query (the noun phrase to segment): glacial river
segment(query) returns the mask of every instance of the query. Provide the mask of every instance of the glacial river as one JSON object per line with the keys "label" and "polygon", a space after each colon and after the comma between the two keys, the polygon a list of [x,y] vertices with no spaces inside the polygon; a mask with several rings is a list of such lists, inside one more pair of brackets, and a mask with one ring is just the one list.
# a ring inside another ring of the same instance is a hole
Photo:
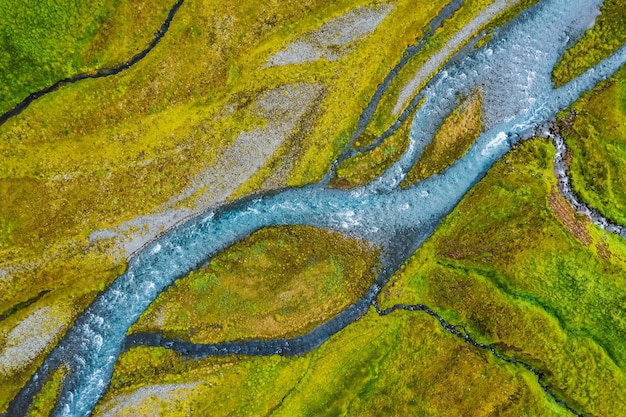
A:
{"label": "glacial river", "polygon": [[[612,74],[626,62],[626,47],[567,85],[555,90],[550,80],[552,68],[568,44],[593,23],[601,2],[597,0],[546,0],[529,9],[499,30],[487,44],[446,65],[420,93],[425,98],[413,121],[409,148],[395,165],[368,185],[352,190],[328,189],[322,183],[249,197],[202,214],[160,236],[129,261],[128,270],[116,279],[80,316],[23,389],[9,405],[8,415],[23,415],[48,374],[63,364],[71,371],[66,378],[53,414],[61,416],[88,416],[109,385],[115,361],[124,348],[128,329],[164,289],[224,249],[261,228],[276,225],[307,225],[334,230],[379,244],[384,248],[382,273],[363,299],[309,333],[296,338],[196,346],[189,343],[185,348],[198,355],[239,353],[250,354],[295,354],[313,349],[366,312],[377,293],[395,271],[424,241],[474,184],[482,178],[488,169],[518,141],[532,136],[560,110],[568,106],[581,94]],[[475,89],[482,93],[485,130],[465,155],[440,174],[403,189],[399,185],[447,115],[454,110],[460,98]],[[145,340],[135,339],[132,343],[160,344],[160,339],[146,336]]]}

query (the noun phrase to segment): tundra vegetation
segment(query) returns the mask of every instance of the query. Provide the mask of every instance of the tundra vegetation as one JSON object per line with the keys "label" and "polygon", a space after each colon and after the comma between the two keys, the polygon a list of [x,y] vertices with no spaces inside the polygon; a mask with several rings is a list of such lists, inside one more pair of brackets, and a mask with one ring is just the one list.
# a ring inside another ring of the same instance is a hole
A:
{"label": "tundra vegetation", "polygon": [[[69,84],[33,102],[25,111],[0,125],[0,350],[19,325],[46,307],[61,312],[62,322],[35,358],[0,375],[0,414],[80,312],[125,269],[126,255],[110,240],[89,241],[91,232],[161,210],[164,204],[190,186],[239,135],[271,123],[251,110],[261,95],[287,84],[305,83],[323,86],[308,125],[299,124],[269,161],[234,192],[229,199],[270,188],[305,185],[320,180],[355,130],[360,113],[407,46],[416,43],[446,1],[394,1],[380,27],[340,49],[337,60],[322,59],[291,65],[266,65],[271,56],[354,8],[381,6],[376,0],[234,2],[230,1],[185,0],[164,38],[144,59],[118,75]],[[552,167],[554,152],[549,141],[537,137],[517,147],[494,166],[384,288],[378,301],[383,308],[399,303],[423,303],[505,355],[525,361],[543,374],[539,380],[583,415],[626,415],[626,352],[622,344],[626,334],[626,243],[578,216],[558,193]],[[398,311],[382,317],[373,310],[315,350],[300,357],[233,357],[187,360],[162,347],[134,347],[120,357],[109,389],[94,414],[111,414],[220,415],[237,414],[316,415],[464,415],[557,416],[570,414],[542,391],[535,375],[521,366],[505,362],[445,331],[434,318],[415,312]],[[258,231],[164,291],[130,331],[157,330],[174,337],[204,342],[300,335],[361,297],[376,275],[378,249],[364,242],[308,227],[279,227]],[[66,78],[125,62],[149,44],[174,2],[116,0],[112,2],[0,1],[0,113],[8,111],[30,94]],[[558,124],[568,146],[573,188],[582,199],[618,224],[626,225],[626,72],[624,68],[560,114]],[[625,8],[622,0],[606,0],[594,26],[566,52],[553,73],[555,85],[562,85],[616,50],[626,39]],[[487,0],[466,0],[396,76],[355,147],[367,146],[398,118],[392,111],[402,87],[425,61],[491,2]],[[466,98],[444,123],[405,183],[412,183],[436,173],[462,155],[481,130],[480,95]],[[411,117],[393,134],[370,152],[360,153],[340,165],[331,186],[348,187],[366,183],[392,164],[406,148]],[[57,370],[36,397],[29,415],[49,415],[66,370]],[[481,29],[485,36],[535,1],[521,0]],[[195,208],[198,195],[179,201],[181,207]],[[273,173],[285,164],[288,168],[278,180]]]}

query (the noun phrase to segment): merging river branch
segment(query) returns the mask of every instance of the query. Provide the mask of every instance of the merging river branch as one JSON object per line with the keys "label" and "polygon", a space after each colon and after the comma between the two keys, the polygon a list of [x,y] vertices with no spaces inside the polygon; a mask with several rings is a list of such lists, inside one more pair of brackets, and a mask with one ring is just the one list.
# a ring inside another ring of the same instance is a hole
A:
{"label": "merging river branch", "polygon": [[464,0],[453,0],[444,7],[433,20],[431,20],[425,28],[421,40],[415,45],[409,46],[404,52],[400,60],[386,76],[381,84],[379,84],[375,92],[367,106],[360,115],[358,122],[356,131],[352,134],[348,142],[341,153],[333,163],[329,172],[322,181],[326,183],[334,176],[337,168],[343,161],[354,156],[358,152],[362,152],[372,149],[398,129],[399,127],[412,111],[415,105],[411,106],[408,110],[403,112],[395,123],[374,141],[375,142],[365,149],[353,150],[352,147],[355,141],[365,130],[370,123],[372,119],[380,101],[391,85],[393,80],[409,61],[414,56],[419,52],[436,30],[440,28],[445,19],[449,19],[461,6]]}
{"label": "merging river branch", "polygon": [[0,126],[13,117],[18,115],[37,99],[49,93],[53,92],[66,85],[87,79],[94,79],[112,76],[130,68],[144,58],[160,41],[167,32],[171,23],[177,12],[185,0],[179,0],[171,8],[167,17],[163,24],[155,33],[154,37],[148,46],[143,50],[138,53],[129,60],[114,67],[110,68],[102,68],[93,73],[83,73],[67,78],[61,80],[50,86],[31,94],[13,108],[0,116]]}
{"label": "merging river branch", "polygon": [[[61,366],[68,370],[53,412],[55,416],[88,416],[107,388],[111,379],[115,362],[125,347],[127,331],[163,290],[231,245],[264,227],[280,225],[307,225],[336,231],[372,242],[383,247],[381,273],[366,297],[315,330],[315,342],[310,345],[311,350],[366,312],[367,297],[373,297],[387,282],[389,278],[435,230],[441,221],[485,174],[491,166],[520,140],[535,135],[537,127],[554,118],[557,113],[626,63],[626,46],[575,80],[554,91],[551,80],[552,69],[572,39],[580,36],[591,23],[589,19],[597,14],[601,0],[545,0],[526,10],[482,47],[447,65],[430,81],[422,92],[425,101],[415,113],[408,149],[396,164],[368,185],[350,190],[329,189],[322,183],[300,188],[292,188],[250,196],[195,217],[160,236],[129,260],[127,269],[85,309],[40,367],[9,405],[7,414],[13,416],[25,415],[48,375]],[[478,89],[483,98],[482,109],[486,129],[465,154],[442,172],[406,188],[400,188],[399,184],[448,114],[454,110],[457,99],[473,89]],[[276,348],[264,354],[283,354]],[[231,344],[227,349],[245,348]],[[284,351],[286,344],[282,342],[277,345]]]}
{"label": "merging river branch", "polygon": [[567,149],[563,137],[558,133],[550,135],[556,150],[556,154],[554,162],[554,170],[557,177],[559,191],[564,196],[577,212],[583,214],[593,223],[607,231],[622,237],[626,239],[626,227],[621,226],[614,223],[602,215],[595,209],[582,202],[580,198],[575,193],[572,188],[569,173],[569,168],[566,157]]}

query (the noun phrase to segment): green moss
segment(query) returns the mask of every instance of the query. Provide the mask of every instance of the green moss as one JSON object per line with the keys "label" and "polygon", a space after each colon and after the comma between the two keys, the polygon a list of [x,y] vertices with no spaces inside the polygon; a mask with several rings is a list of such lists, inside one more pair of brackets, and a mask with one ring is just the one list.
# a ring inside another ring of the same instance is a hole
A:
{"label": "green moss", "polygon": [[319,180],[327,171],[330,165],[345,145],[349,136],[344,136],[344,132],[355,132],[359,115],[386,75],[394,66],[406,47],[414,42],[421,30],[446,2],[441,1],[430,2],[417,9],[411,1],[398,1],[383,23],[385,30],[380,28],[359,43],[357,48],[351,53],[334,63],[329,73],[331,81],[328,85],[328,91],[334,92],[322,102],[321,117],[312,133],[301,162],[296,165],[290,183],[295,186]]}
{"label": "green moss", "polygon": [[[403,185],[407,185],[441,171],[463,155],[478,136],[482,128],[481,119],[480,97],[476,95],[471,95],[447,118],[433,139],[432,143],[425,148],[424,154],[409,173]],[[336,187],[352,187],[365,184],[384,172],[388,168],[403,154],[407,146],[413,117],[407,117],[401,127],[392,135],[371,151],[360,153],[342,163],[337,170],[337,176],[330,184]],[[371,134],[365,133],[354,142],[356,147],[366,145],[375,139]]]}
{"label": "green moss", "polygon": [[[179,10],[168,33],[151,53],[131,69],[112,77],[86,81],[67,86],[34,102],[27,110],[0,127],[0,188],[9,198],[0,208],[0,254],[4,268],[38,263],[55,264],[59,271],[84,249],[92,250],[87,238],[92,231],[162,209],[162,204],[182,191],[196,175],[211,166],[215,157],[242,131],[263,123],[249,116],[248,106],[264,91],[293,82],[315,82],[334,92],[323,99],[313,127],[296,145],[298,149],[289,181],[294,186],[318,179],[345,142],[363,106],[402,51],[405,45],[436,12],[437,4],[416,9],[409,0],[398,2],[388,17],[390,30],[378,30],[356,44],[356,50],[334,64],[323,60],[309,64],[264,68],[266,59],[296,37],[319,27],[323,22],[369,1],[305,1],[296,5],[275,1],[252,7],[246,3],[189,1]],[[68,282],[60,272],[47,276],[36,268],[17,274],[3,298],[20,302],[37,294],[41,287],[63,288]],[[104,33],[98,33],[88,54],[90,62],[104,63],[115,59],[115,53],[97,55],[98,45],[109,44]],[[128,30],[128,18],[107,16],[103,24],[110,25],[110,37]],[[255,191],[262,185],[267,168],[241,187],[238,194]],[[141,8],[142,21],[155,21],[164,8]],[[228,72],[236,65],[238,83],[228,83]],[[119,3],[120,12],[135,10],[128,3]],[[193,204],[192,198],[181,205]],[[360,100],[353,100],[356,90]],[[190,61],[189,56],[201,57]]]}
{"label": "green moss", "polygon": [[160,29],[175,1],[158,2],[153,0],[117,0],[113,2],[115,9],[111,12],[99,23],[97,32],[82,54],[83,71],[87,68],[100,68],[113,67],[127,61],[133,56],[146,48],[152,41],[156,31]]}
{"label": "green moss", "polygon": [[[426,42],[421,49],[404,67],[393,80],[387,92],[382,98],[377,108],[367,133],[375,137],[395,122],[397,115],[392,113],[402,89],[414,76],[418,69],[426,63],[431,56],[439,50],[462,28],[480,13],[490,2],[483,0],[464,1],[461,8],[449,19],[443,22],[441,26]],[[514,6],[510,7],[481,28],[477,32],[484,30],[488,31],[501,24],[511,19],[522,10],[534,4],[537,0],[521,0]],[[422,83],[422,87],[429,80],[427,79]]]}
{"label": "green moss", "polygon": [[552,175],[553,148],[549,142],[534,140],[522,145],[497,163],[482,181],[470,191],[433,236],[413,257],[383,293],[384,304],[424,302],[452,322],[461,324],[484,343],[492,343],[501,351],[532,364],[546,374],[545,382],[559,395],[584,414],[609,415],[623,409],[624,399],[621,393],[626,392],[626,350],[622,347],[626,324],[619,314],[626,295],[624,241],[601,237],[606,234],[582,222],[556,202],[556,179]]}
{"label": "green moss", "polygon": [[563,133],[571,154],[570,168],[573,188],[581,198],[605,216],[620,224],[626,225],[626,183],[623,179],[623,174],[626,170],[626,128],[624,124],[626,117],[626,69],[620,69],[612,79],[599,86],[594,92],[587,94],[574,105],[575,116],[572,123],[568,114],[562,117]]}
{"label": "green moss", "polygon": [[67,0],[57,1],[29,1],[16,2],[0,1],[0,18],[4,23],[0,29],[0,113],[4,113],[32,93],[52,85],[59,80],[107,66],[114,66],[128,60],[135,54],[147,46],[167,15],[168,6],[145,0],[140,3],[127,1],[79,3]]}
{"label": "green moss", "polygon": [[569,49],[565,53],[555,67],[553,73],[553,81],[557,87],[573,79],[609,56],[626,42],[626,9],[622,0],[605,0],[600,9],[601,14],[597,18],[594,26],[590,29]]}
{"label": "green moss", "polygon": [[212,358],[196,361],[184,360],[173,353],[160,348],[135,348],[124,354],[116,366],[110,390],[100,404],[101,413],[123,393],[130,393],[142,385],[182,382],[199,383],[184,394],[192,415],[277,415],[282,416],[355,415],[486,416],[548,416],[567,415],[564,409],[547,398],[530,373],[519,367],[504,365],[491,355],[474,349],[459,339],[442,330],[437,321],[422,313],[397,312],[385,317],[378,317],[373,311],[333,337],[318,349],[301,357],[287,358],[276,356],[261,358]]}
{"label": "green moss", "polygon": [[40,392],[35,397],[32,405],[27,414],[28,417],[47,416],[51,415],[53,409],[61,388],[63,380],[68,371],[63,367],[62,367],[52,373],[47,382],[43,386]]}
{"label": "green moss", "polygon": [[[364,153],[359,153],[355,156],[346,160],[338,166],[336,177],[331,181],[331,186],[338,187],[352,187],[366,184],[381,174],[387,169],[404,153],[409,142],[409,136],[412,117],[408,117],[397,131],[383,141],[380,145],[373,149]],[[369,137],[360,137],[355,143],[355,146],[361,146],[367,144]]]}
{"label": "green moss", "polygon": [[[51,290],[40,303],[54,303],[62,299],[81,311],[125,266],[106,256],[106,249],[88,246],[88,233],[157,209],[202,170],[242,131],[262,123],[249,115],[248,107],[262,92],[292,82],[322,83],[328,92],[299,148],[289,182],[297,186],[320,178],[353,131],[360,111],[405,48],[444,4],[443,0],[418,7],[411,1],[398,1],[381,29],[359,42],[349,55],[332,64],[327,61],[265,69],[267,58],[296,38],[356,6],[374,3],[367,1],[240,2],[187,0],[160,44],[141,63],[113,78],[83,81],[46,96],[0,128],[0,195],[9,196],[0,207],[0,259],[15,273],[0,282],[0,311],[8,310],[46,290]],[[498,341],[500,348],[551,372],[546,381],[563,389],[562,395],[584,410],[616,410],[621,400],[624,325],[613,311],[623,311],[623,266],[626,250],[620,241],[590,228],[589,247],[573,239],[546,207],[551,184],[549,146],[528,144],[510,172],[502,163],[490,178],[493,189],[478,188],[462,211],[469,224],[452,226],[461,216],[453,213],[439,236],[442,243],[420,253],[427,259],[419,269],[442,280],[411,279],[402,294],[428,298],[448,316],[464,323],[485,340]],[[497,363],[443,332],[432,319],[402,313],[382,319],[370,315],[336,336],[319,350],[299,358],[233,358],[186,361],[163,349],[133,349],[120,358],[108,398],[146,383],[200,382],[198,391],[189,397],[199,416],[245,409],[249,413],[318,414],[322,412],[359,414],[486,415],[557,415],[563,410],[547,400],[530,375],[520,369]],[[218,257],[209,267],[182,280],[168,291],[187,303],[178,309],[158,303],[145,315],[145,329],[157,329],[154,310],[162,308],[170,334],[212,340],[295,334],[330,316],[358,297],[370,281],[345,278],[369,276],[374,252],[320,232],[263,231]],[[59,16],[59,24],[67,26],[68,39],[58,40],[58,26],[51,26],[50,40],[58,50],[35,50],[29,42],[38,38],[11,32],[21,53],[0,56],[0,61],[33,54],[49,67],[38,80],[29,70],[19,79],[17,66],[9,63],[6,74],[20,85],[6,94],[15,97],[49,78],[119,61],[151,35],[154,23],[161,22],[167,7],[141,7],[138,37],[126,14],[134,13],[136,2],[117,3],[118,15],[92,10],[78,25]],[[374,121],[375,130],[384,128],[391,117],[386,115],[405,79],[456,30],[474,16],[486,1],[469,2],[432,40],[387,97]],[[0,410],[22,386],[38,363],[3,382]],[[396,157],[399,147],[387,141],[372,172]],[[262,172],[240,188],[240,194],[258,190],[267,174]],[[471,290],[474,297],[445,297],[448,286]],[[44,13],[31,22],[40,31],[52,16]],[[60,11],[82,17],[86,10],[66,8]],[[21,318],[19,309],[2,324]],[[247,315],[232,314],[232,305]],[[545,326],[549,336],[536,337]],[[276,292],[285,297],[277,307]],[[608,398],[613,386],[619,394]],[[300,239],[314,237],[305,246]],[[328,241],[336,245],[329,255]],[[589,381],[582,378],[589,367]]]}
{"label": "green moss", "polygon": [[416,164],[407,175],[404,185],[408,185],[442,171],[467,152],[472,143],[476,140],[482,129],[481,116],[481,102],[479,94],[473,94],[466,98],[445,120],[430,144],[426,146],[423,154]]}
{"label": "green moss", "polygon": [[207,267],[192,273],[161,294],[130,331],[160,331],[171,337],[180,337],[203,343],[242,339],[293,336],[307,331],[336,314],[361,297],[374,280],[378,253],[376,249],[362,242],[349,239],[338,233],[307,227],[277,227],[262,229],[215,257]]}
{"label": "green moss", "polygon": [[94,34],[97,24],[109,12],[103,1],[88,5],[69,1],[56,2],[52,1],[37,2],[33,1],[13,2],[3,0],[0,4],[0,17],[4,23],[0,29],[0,78],[0,113],[4,113],[32,92],[52,84],[58,80],[77,73],[80,50]]}

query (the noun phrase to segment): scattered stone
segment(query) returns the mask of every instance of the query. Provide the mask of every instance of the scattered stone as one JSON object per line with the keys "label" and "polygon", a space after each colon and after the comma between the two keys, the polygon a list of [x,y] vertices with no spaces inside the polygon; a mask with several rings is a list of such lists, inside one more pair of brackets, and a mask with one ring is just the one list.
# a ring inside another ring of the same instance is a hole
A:
{"label": "scattered stone", "polygon": [[337,60],[352,50],[351,43],[373,32],[394,7],[387,4],[381,4],[375,7],[358,7],[341,16],[331,20],[315,31],[303,36],[272,56],[268,61],[267,66],[276,66],[312,62],[322,58],[332,62]]}
{"label": "scattered stone", "polygon": [[[112,228],[103,229],[90,233],[89,240],[92,244],[99,239],[115,239],[117,249],[116,256],[128,258],[161,233],[182,222],[192,216],[224,202],[243,184],[268,162],[284,142],[297,130],[303,119],[319,102],[319,98],[323,92],[323,86],[315,84],[297,83],[279,87],[262,94],[252,106],[251,111],[266,120],[264,127],[255,127],[250,131],[240,133],[231,146],[221,151],[217,156],[213,165],[208,167],[191,180],[191,185],[164,204],[163,211],[140,216]],[[180,203],[191,199],[195,197],[193,209],[180,207]]]}
{"label": "scattered stone", "polygon": [[123,394],[116,397],[111,400],[102,407],[105,411],[100,416],[104,417],[129,416],[149,416],[162,415],[161,405],[171,403],[183,403],[189,393],[197,387],[198,383],[189,383],[187,384],[167,384],[153,385],[142,387],[128,394]]}

